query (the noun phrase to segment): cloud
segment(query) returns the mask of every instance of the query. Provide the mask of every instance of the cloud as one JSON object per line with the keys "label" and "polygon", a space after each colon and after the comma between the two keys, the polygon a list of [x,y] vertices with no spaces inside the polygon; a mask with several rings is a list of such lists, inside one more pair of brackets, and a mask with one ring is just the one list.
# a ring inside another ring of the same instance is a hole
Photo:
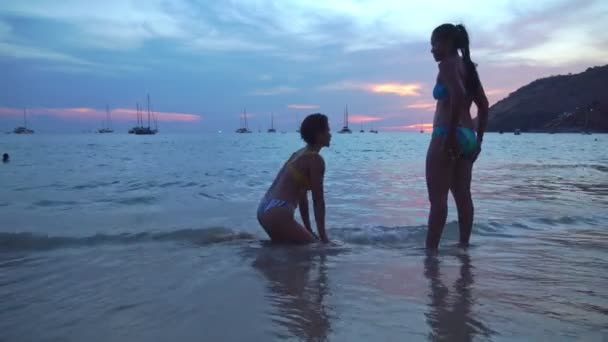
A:
{"label": "cloud", "polygon": [[380,128],[386,130],[401,131],[416,131],[421,129],[425,130],[429,130],[433,128],[433,123],[424,123],[420,124],[403,125],[397,126],[390,126],[382,127]]}
{"label": "cloud", "polygon": [[417,103],[409,104],[406,107],[410,109],[421,109],[429,111],[434,111],[436,107],[436,103],[432,102],[415,102]]}
{"label": "cloud", "polygon": [[0,42],[0,56],[10,57],[18,59],[41,59],[72,64],[77,65],[91,67],[95,64],[66,54],[40,48]]}
{"label": "cloud", "polygon": [[317,109],[321,107],[318,105],[297,104],[290,104],[286,106],[288,107],[286,108],[293,109]]}
{"label": "cloud", "polygon": [[383,118],[356,114],[351,115],[349,114],[348,118],[350,123],[362,123],[378,121],[383,120]]}
{"label": "cloud", "polygon": [[499,63],[531,64],[544,66],[551,65],[562,65],[579,61],[584,61],[590,64],[603,62],[608,59],[608,49],[597,42],[608,39],[608,31],[600,29],[597,23],[601,22],[608,14],[608,3],[600,0],[562,1],[548,2],[531,2],[525,5],[515,2],[509,9],[509,13],[515,14],[508,20],[488,29],[482,27],[478,28],[478,40],[472,39],[473,46],[479,46],[476,53],[486,59]]}
{"label": "cloud", "polygon": [[9,36],[12,30],[12,27],[8,24],[6,22],[0,21],[0,41],[4,38]]}
{"label": "cloud", "polygon": [[382,83],[370,83],[345,81],[326,85],[319,88],[320,90],[325,91],[354,90],[360,90],[372,93],[383,94],[391,94],[401,96],[413,96],[415,97],[420,96],[420,92],[422,85],[418,83],[400,83],[396,82]]}
{"label": "cloud", "polygon": [[273,79],[272,75],[268,74],[262,74],[258,76],[258,80],[263,81],[271,81]]}
{"label": "cloud", "polygon": [[271,45],[263,43],[259,43],[235,37],[228,37],[219,35],[215,35],[211,36],[197,38],[192,41],[187,43],[189,47],[195,50],[206,51],[224,51],[222,52],[239,51],[255,52],[272,51],[276,49]]}
{"label": "cloud", "polygon": [[250,91],[250,95],[257,96],[271,96],[289,93],[296,92],[297,88],[286,86],[278,86],[276,87],[264,89],[258,89],[251,92]]}
{"label": "cloud", "polygon": [[[307,54],[322,51],[345,54],[394,48],[406,43],[427,42],[431,31],[438,24],[446,21],[463,22],[471,29],[474,53],[498,60],[526,59],[556,63],[583,58],[597,60],[606,56],[607,48],[594,43],[607,40],[608,34],[602,27],[602,18],[608,14],[608,3],[602,0],[554,1],[499,0],[495,1],[470,0],[463,2],[406,2],[395,0],[351,0],[317,1],[295,0],[273,1],[249,0],[234,1],[180,0],[167,1],[163,0],[136,1],[108,0],[102,2],[38,0],[34,1],[7,1],[0,8],[0,16],[58,23],[70,27],[67,37],[55,38],[72,43],[75,48],[90,47],[115,50],[135,50],[152,41],[167,41],[171,47],[183,47],[192,51],[254,51],[270,56],[292,60],[318,57]],[[0,24],[0,36],[7,26]]]}
{"label": "cloud", "polygon": [[[86,107],[58,108],[49,108],[42,107],[38,108],[31,108],[27,109],[28,115],[41,115],[70,120],[86,121],[91,120],[98,121],[106,118],[106,113],[105,109],[101,109]],[[155,111],[154,114],[159,122],[196,122],[201,120],[201,116],[196,114],[172,112],[161,112]],[[137,111],[132,109],[119,108],[111,109],[111,118],[115,121],[135,121],[136,117]],[[0,116],[19,116],[23,115],[23,109],[0,107]]]}

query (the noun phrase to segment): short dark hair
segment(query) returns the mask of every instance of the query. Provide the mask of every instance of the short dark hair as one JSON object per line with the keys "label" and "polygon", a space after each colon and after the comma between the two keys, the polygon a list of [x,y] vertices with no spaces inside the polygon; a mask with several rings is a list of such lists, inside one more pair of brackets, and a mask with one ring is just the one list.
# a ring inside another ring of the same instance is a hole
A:
{"label": "short dark hair", "polygon": [[318,134],[322,133],[329,129],[328,119],[326,115],[319,113],[315,113],[307,116],[302,122],[300,129],[300,133],[301,137],[306,143],[310,145],[315,145]]}

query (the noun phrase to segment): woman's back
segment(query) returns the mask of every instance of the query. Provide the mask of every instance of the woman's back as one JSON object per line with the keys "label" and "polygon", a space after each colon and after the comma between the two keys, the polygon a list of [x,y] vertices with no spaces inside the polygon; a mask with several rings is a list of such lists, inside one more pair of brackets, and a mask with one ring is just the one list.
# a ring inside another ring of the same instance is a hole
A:
{"label": "woman's back", "polygon": [[298,199],[300,198],[301,193],[310,189],[310,158],[318,153],[303,148],[293,154],[280,170],[271,186],[264,197],[269,198],[281,198],[297,206]]}
{"label": "woman's back", "polygon": [[[459,83],[465,95],[465,100],[460,102],[465,104],[460,111],[458,121],[459,125],[468,128],[473,128],[474,124],[470,112],[470,108],[472,103],[470,95],[466,93],[465,80],[468,76],[466,73],[466,69],[463,59],[457,56],[455,56],[442,62],[442,69],[451,70],[455,69],[456,72],[459,77]],[[450,122],[451,106],[450,95],[447,91],[447,88],[440,72],[438,76],[434,91],[434,95],[437,99],[436,111],[435,112],[433,124],[435,126],[449,126]]]}

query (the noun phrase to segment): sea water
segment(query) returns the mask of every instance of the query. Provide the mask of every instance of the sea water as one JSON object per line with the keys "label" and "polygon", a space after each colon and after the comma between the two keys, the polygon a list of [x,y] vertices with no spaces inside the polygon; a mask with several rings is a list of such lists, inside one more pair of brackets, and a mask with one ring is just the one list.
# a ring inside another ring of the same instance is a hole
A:
{"label": "sea water", "polygon": [[471,249],[457,249],[456,209],[450,199],[450,215],[438,255],[427,255],[423,249],[429,208],[424,173],[425,157],[430,135],[416,133],[334,134],[331,147],[322,151],[327,166],[325,183],[328,235],[334,244],[291,247],[271,245],[255,218],[257,204],[285,160],[303,144],[296,133],[170,135],[161,133],[153,137],[118,134],[0,136],[0,152],[11,154],[11,163],[0,165],[0,341],[255,341],[290,340],[314,341],[513,340],[608,340],[608,135],[488,134],[474,171],[472,188],[476,213]]}

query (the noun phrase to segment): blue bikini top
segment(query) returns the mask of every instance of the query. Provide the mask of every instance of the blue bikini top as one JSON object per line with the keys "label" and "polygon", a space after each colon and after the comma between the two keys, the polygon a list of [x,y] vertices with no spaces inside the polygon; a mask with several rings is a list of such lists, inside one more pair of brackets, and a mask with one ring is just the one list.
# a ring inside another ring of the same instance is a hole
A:
{"label": "blue bikini top", "polygon": [[435,100],[441,100],[445,98],[448,94],[447,87],[446,87],[441,83],[438,81],[434,87],[433,90],[433,96]]}

